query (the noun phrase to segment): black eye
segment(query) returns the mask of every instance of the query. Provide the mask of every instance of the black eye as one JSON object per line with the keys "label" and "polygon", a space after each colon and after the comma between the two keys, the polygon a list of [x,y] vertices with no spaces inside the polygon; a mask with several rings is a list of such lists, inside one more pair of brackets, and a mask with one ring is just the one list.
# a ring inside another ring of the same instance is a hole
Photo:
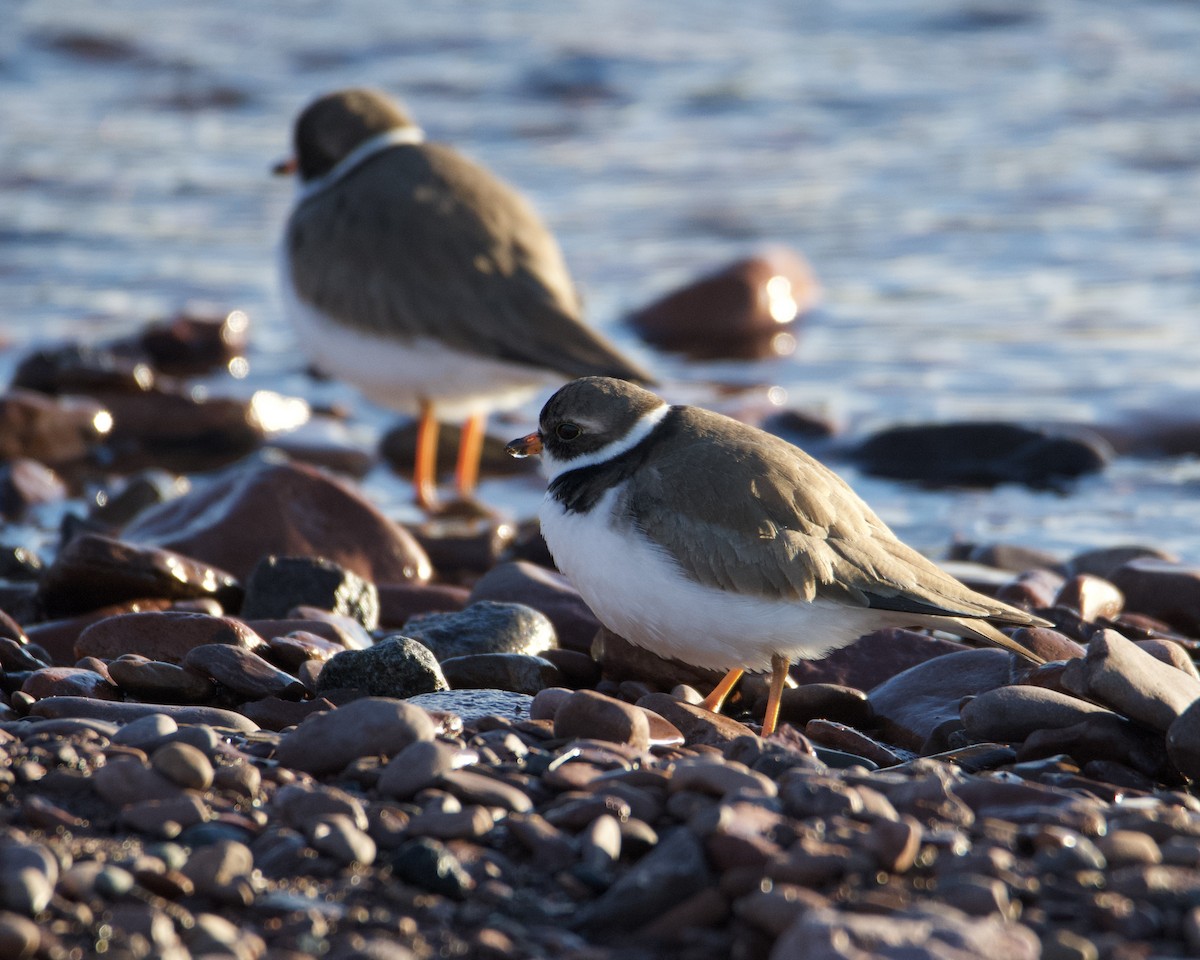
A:
{"label": "black eye", "polygon": [[582,432],[581,428],[573,422],[562,422],[555,429],[555,433],[558,438],[564,441],[572,441],[578,437]]}

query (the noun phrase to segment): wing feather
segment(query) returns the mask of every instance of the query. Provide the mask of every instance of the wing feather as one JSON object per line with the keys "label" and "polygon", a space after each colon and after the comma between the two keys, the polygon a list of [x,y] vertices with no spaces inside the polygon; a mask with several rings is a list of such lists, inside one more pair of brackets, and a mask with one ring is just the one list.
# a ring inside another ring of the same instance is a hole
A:
{"label": "wing feather", "polygon": [[304,300],[346,324],[392,335],[420,336],[436,321],[438,338],[459,350],[559,371],[568,376],[603,375],[648,381],[648,375],[623,358],[611,344],[579,320],[579,302],[557,243],[525,198],[481,167],[447,147],[429,143],[420,148],[398,147],[362,164],[334,189],[313,195],[294,212],[287,235],[297,293]]}
{"label": "wing feather", "polygon": [[[911,613],[919,617],[979,618],[1014,624],[1044,622],[1017,609],[977,594],[901,541],[835,473],[787,442],[706,411],[685,407],[685,421],[669,457],[645,464],[631,480],[622,505],[627,520],[679,562],[688,575],[699,583],[751,595],[807,602],[821,596],[850,605]],[[713,446],[739,465],[737,470],[713,471]],[[687,515],[671,507],[679,497],[690,505]]]}

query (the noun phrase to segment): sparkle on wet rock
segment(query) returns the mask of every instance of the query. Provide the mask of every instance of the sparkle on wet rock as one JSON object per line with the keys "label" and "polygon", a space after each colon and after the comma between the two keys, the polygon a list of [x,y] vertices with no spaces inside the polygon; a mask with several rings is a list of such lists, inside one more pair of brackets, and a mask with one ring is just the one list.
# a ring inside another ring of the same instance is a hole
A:
{"label": "sparkle on wet rock", "polygon": [[791,280],[782,275],[774,275],[766,284],[766,289],[769,313],[774,321],[781,324],[791,323],[795,318],[798,311],[798,305],[793,296]]}

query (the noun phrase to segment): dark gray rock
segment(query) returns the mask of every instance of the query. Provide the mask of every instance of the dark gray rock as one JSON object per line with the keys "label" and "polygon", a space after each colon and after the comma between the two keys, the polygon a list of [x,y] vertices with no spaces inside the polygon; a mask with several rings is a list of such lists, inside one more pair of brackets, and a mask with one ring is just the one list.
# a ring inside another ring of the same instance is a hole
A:
{"label": "dark gray rock", "polygon": [[439,661],[470,654],[493,653],[516,653],[536,655],[557,645],[554,628],[550,620],[540,612],[522,604],[481,601],[455,613],[432,613],[411,618],[403,628],[404,635],[423,643],[432,650]]}
{"label": "dark gray rock", "polygon": [[1080,428],[1067,433],[1000,422],[966,422],[893,427],[872,435],[853,452],[854,459],[863,470],[879,477],[951,485],[991,486],[1003,483],[1018,483],[1037,488],[1054,487],[1065,481],[1101,470],[1112,456],[1111,447],[1098,435]]}
{"label": "dark gray rock", "polygon": [[391,861],[393,870],[397,879],[428,891],[462,900],[475,884],[456,856],[440,841],[428,837],[408,842],[397,850]]}
{"label": "dark gray rock", "polygon": [[523,603],[545,614],[553,623],[559,643],[564,647],[585,653],[589,651],[600,624],[578,592],[562,574],[530,562],[518,560],[495,565],[472,586],[470,602],[491,601]]}
{"label": "dark gray rock", "polygon": [[348,688],[366,691],[369,695],[406,699],[420,694],[446,690],[448,686],[435,657],[428,647],[414,639],[397,635],[386,639],[365,650],[348,650],[334,656],[324,666],[319,676],[319,691]]}
{"label": "dark gray rock", "polygon": [[348,616],[370,630],[376,629],[379,623],[380,601],[375,585],[336,563],[317,557],[285,557],[269,556],[262,559],[252,571],[245,585],[246,594],[241,611],[242,619],[283,619],[296,607],[306,605]]}
{"label": "dark gray rock", "polygon": [[449,658],[443,661],[441,667],[447,682],[452,689],[498,689],[533,695],[549,687],[563,685],[562,676],[555,665],[540,657],[522,654],[502,653],[488,653]]}

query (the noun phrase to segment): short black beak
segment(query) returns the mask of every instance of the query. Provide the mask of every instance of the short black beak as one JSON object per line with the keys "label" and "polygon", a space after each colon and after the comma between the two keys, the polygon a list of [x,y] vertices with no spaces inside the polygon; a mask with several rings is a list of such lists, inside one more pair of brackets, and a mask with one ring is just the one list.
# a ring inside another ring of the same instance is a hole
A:
{"label": "short black beak", "polygon": [[514,440],[507,444],[505,448],[506,453],[515,458],[523,458],[541,453],[543,448],[540,432],[534,432]]}

